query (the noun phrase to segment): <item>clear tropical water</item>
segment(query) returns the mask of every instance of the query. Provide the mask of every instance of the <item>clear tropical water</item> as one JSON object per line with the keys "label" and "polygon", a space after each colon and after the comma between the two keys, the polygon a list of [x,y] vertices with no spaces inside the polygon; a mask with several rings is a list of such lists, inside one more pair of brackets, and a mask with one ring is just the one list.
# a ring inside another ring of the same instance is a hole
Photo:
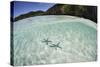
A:
{"label": "clear tropical water", "polygon": [[[93,22],[89,20],[81,18],[71,16],[57,15],[49,15],[47,16],[38,16],[25,19],[15,22],[14,23],[14,33],[13,31],[14,37],[14,65],[30,65],[47,64],[62,63],[77,62],[94,61],[96,60],[97,56],[97,33],[96,24]],[[49,41],[51,42],[45,42],[45,40]]]}

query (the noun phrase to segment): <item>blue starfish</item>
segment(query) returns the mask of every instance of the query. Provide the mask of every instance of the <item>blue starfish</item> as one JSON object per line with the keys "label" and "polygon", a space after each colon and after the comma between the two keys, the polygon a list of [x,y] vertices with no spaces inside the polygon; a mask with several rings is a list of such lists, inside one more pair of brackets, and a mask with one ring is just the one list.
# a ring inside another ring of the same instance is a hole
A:
{"label": "blue starfish", "polygon": [[44,39],[42,42],[46,43],[47,46],[50,42],[53,42],[51,41],[47,38],[48,39]]}
{"label": "blue starfish", "polygon": [[56,43],[58,44],[54,44],[50,45],[50,47],[54,47],[57,51],[57,47],[58,48],[62,49],[63,48],[59,46],[60,42]]}

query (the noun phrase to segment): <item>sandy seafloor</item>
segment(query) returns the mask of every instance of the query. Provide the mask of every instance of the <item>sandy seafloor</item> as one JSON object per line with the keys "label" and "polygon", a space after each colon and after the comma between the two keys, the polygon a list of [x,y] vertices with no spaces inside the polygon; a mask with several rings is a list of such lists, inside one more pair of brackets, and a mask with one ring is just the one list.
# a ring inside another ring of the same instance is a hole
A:
{"label": "sandy seafloor", "polygon": [[[62,15],[48,15],[46,16],[40,16],[32,17],[21,20],[18,21],[13,23],[14,28],[12,29],[14,30],[13,33],[14,44],[12,44],[14,47],[14,56],[13,61],[14,59],[14,65],[16,66],[31,65],[48,64],[64,63],[77,62],[81,62],[96,61],[97,57],[97,27],[96,23],[93,22],[87,19],[70,16]],[[56,44],[59,43],[59,47],[50,47],[50,45]],[[44,38],[45,40],[47,39],[51,41],[53,42],[49,42],[47,46],[46,42],[43,42]],[[59,48],[60,47],[62,48]]]}

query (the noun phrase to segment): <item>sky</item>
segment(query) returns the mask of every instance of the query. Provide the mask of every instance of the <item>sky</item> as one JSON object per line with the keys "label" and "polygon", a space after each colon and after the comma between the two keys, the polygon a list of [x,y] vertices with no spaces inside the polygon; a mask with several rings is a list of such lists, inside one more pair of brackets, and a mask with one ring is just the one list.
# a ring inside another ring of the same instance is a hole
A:
{"label": "sky", "polygon": [[55,4],[53,3],[47,3],[33,2],[28,2],[18,1],[14,1],[13,9],[14,13],[13,11],[13,17],[19,16],[19,15],[27,13],[32,11],[36,11],[40,10],[44,11],[49,10],[47,9],[51,7]]}

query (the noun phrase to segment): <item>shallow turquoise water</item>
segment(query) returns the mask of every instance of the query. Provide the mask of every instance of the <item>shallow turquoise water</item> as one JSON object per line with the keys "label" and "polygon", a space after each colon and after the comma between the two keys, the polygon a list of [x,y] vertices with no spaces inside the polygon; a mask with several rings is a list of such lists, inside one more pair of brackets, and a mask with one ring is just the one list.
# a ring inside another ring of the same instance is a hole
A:
{"label": "shallow turquoise water", "polygon": [[[77,62],[94,61],[96,60],[97,56],[97,33],[96,24],[93,22],[89,20],[81,18],[69,16],[59,15],[60,16],[53,15],[47,16],[41,16],[33,17],[21,20],[14,23],[14,45],[14,65],[29,65],[46,64],[62,63]],[[47,46],[46,42],[41,42],[45,39],[47,39],[51,41]],[[51,45],[59,43],[59,47],[50,47]],[[61,48],[61,49],[59,48],[60,46]]]}

